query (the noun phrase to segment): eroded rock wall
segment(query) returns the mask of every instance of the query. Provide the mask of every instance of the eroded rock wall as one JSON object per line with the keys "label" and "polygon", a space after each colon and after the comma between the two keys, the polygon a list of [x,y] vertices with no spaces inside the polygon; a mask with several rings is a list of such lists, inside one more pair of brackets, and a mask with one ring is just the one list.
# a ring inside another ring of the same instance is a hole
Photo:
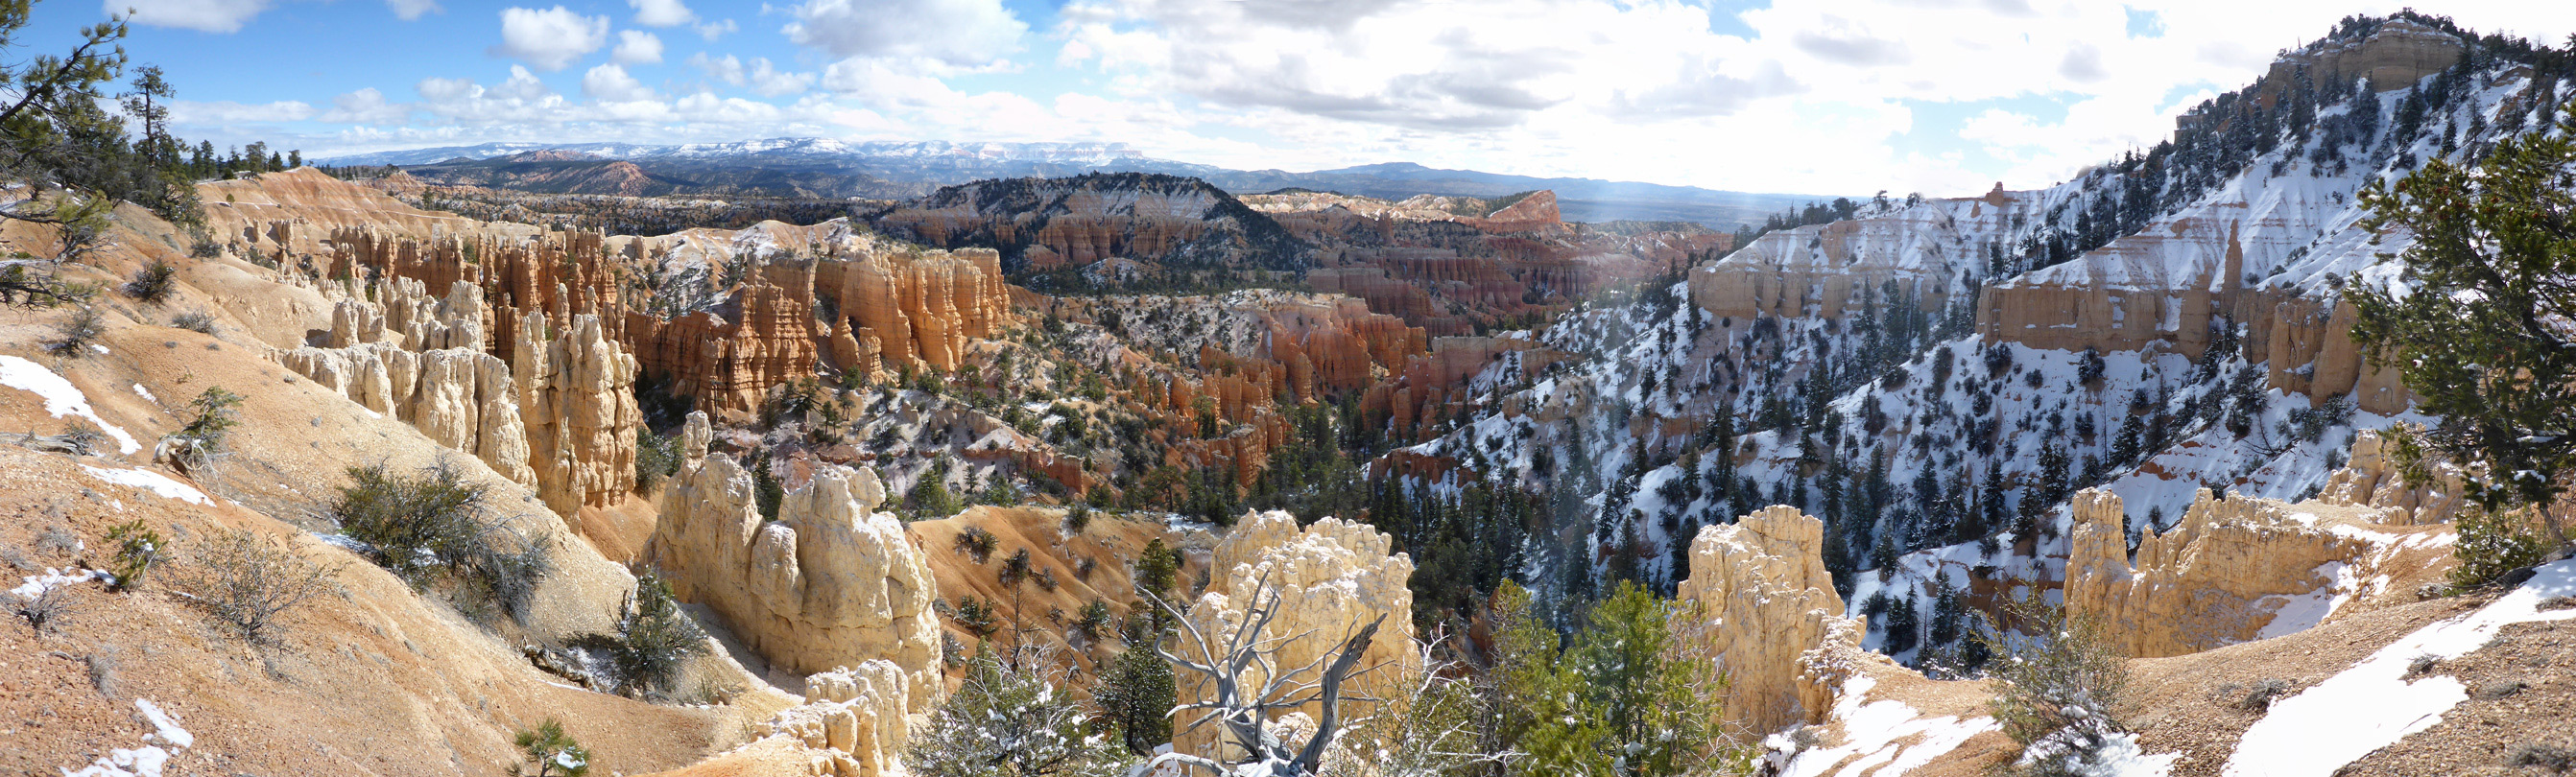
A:
{"label": "eroded rock wall", "polygon": [[2452,522],[2465,504],[2464,472],[2449,462],[2430,463],[2432,481],[2420,487],[2409,485],[2392,458],[2393,444],[2376,430],[2358,430],[2346,466],[2331,474],[2317,499],[2329,504],[2374,508],[2384,511],[2378,522],[2393,524],[2436,524]]}
{"label": "eroded rock wall", "polygon": [[1728,723],[1756,732],[1768,732],[1799,724],[1819,722],[1831,707],[1842,669],[1860,651],[1858,623],[1844,616],[1845,608],[1822,561],[1823,522],[1788,506],[1771,506],[1742,517],[1735,523],[1704,527],[1690,546],[1689,577],[1678,585],[1676,627],[1691,650],[1710,659],[1730,678],[1722,699]]}
{"label": "eroded rock wall", "polygon": [[812,753],[814,774],[836,777],[894,777],[907,774],[902,758],[910,732],[912,714],[928,712],[937,697],[936,688],[920,688],[900,666],[882,658],[807,676],[803,704],[784,710],[764,725],[768,736],[786,737]]}
{"label": "eroded rock wall", "polygon": [[513,349],[519,409],[525,421],[540,499],[561,516],[574,517],[583,506],[607,507],[634,490],[637,435],[643,423],[633,392],[638,363],[610,338],[599,315],[577,315],[559,325],[543,313],[530,313],[515,328],[518,336]]}
{"label": "eroded rock wall", "polygon": [[[1380,627],[1359,665],[1378,668],[1355,679],[1347,693],[1391,698],[1423,670],[1413,641],[1411,577],[1415,567],[1407,554],[1390,553],[1392,538],[1364,524],[1325,517],[1301,529],[1294,515],[1273,511],[1246,515],[1216,548],[1209,585],[1185,616],[1204,634],[1223,635],[1243,624],[1247,611],[1277,596],[1277,613],[1259,637],[1280,642],[1270,661],[1271,667],[1300,668],[1338,649],[1345,638],[1374,621]],[[1229,754],[1214,724],[1175,733],[1174,751],[1220,757]],[[1214,690],[1195,676],[1182,676],[1178,695],[1182,704],[1211,699]],[[1371,713],[1369,702],[1350,702],[1341,709],[1346,720]],[[1285,713],[1317,718],[1320,706],[1312,704]],[[1180,655],[1199,661],[1193,644],[1178,647]],[[1267,676],[1246,676],[1244,681],[1256,687]],[[1175,718],[1176,728],[1189,725],[1185,716]]]}
{"label": "eroded rock wall", "polygon": [[669,492],[646,557],[664,571],[679,599],[708,606],[726,621],[747,646],[779,669],[802,674],[858,666],[879,658],[891,663],[903,678],[908,699],[924,699],[937,692],[941,680],[936,586],[922,551],[911,544],[901,523],[890,513],[875,511],[885,498],[881,483],[868,471],[829,466],[817,469],[808,484],[784,495],[777,521],[765,521],[757,509],[751,475],[729,457],[705,453],[706,416],[693,413],[683,438],[689,462]]}
{"label": "eroded rock wall", "polygon": [[2132,657],[2162,657],[2192,653],[2316,625],[2340,601],[2367,593],[2358,590],[2380,548],[2358,533],[2340,530],[2313,514],[2292,511],[2279,501],[2231,495],[2220,497],[2205,490],[2170,531],[2142,533],[2133,565],[2127,549],[2124,512],[2119,497],[2104,490],[2087,489],[2074,497],[2070,552],[2065,571],[2065,603],[2069,615],[2096,617],[2114,646]]}
{"label": "eroded rock wall", "polygon": [[496,357],[466,347],[412,352],[383,341],[338,348],[298,348],[276,354],[284,366],[374,411],[409,423],[440,445],[475,456],[501,475],[524,485],[537,485],[528,437],[508,365]]}

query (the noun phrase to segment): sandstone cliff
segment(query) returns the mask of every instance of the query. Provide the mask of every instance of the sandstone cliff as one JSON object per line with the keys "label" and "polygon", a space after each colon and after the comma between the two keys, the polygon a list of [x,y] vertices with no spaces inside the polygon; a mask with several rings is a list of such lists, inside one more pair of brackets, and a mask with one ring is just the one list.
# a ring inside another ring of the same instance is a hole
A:
{"label": "sandstone cliff", "polygon": [[907,773],[902,758],[914,715],[928,712],[937,698],[937,688],[919,688],[895,662],[872,658],[853,667],[844,667],[806,677],[803,703],[782,712],[762,726],[765,738],[801,746],[799,772],[820,777],[898,777]]}
{"label": "sandstone cliff", "polygon": [[508,365],[495,357],[466,347],[412,352],[384,343],[366,343],[344,348],[302,348],[278,353],[281,364],[325,388],[338,392],[372,411],[393,416],[412,425],[438,444],[475,456],[503,476],[523,485],[538,485],[537,475],[530,465],[529,441]]}
{"label": "sandstone cliff", "polygon": [[[1407,583],[1415,568],[1405,553],[1388,554],[1393,539],[1368,526],[1326,517],[1302,529],[1288,512],[1248,513],[1216,548],[1209,586],[1185,616],[1212,640],[1240,626],[1248,609],[1276,595],[1278,612],[1258,638],[1278,644],[1269,658],[1271,667],[1300,668],[1337,649],[1343,639],[1375,620],[1380,626],[1359,667],[1379,667],[1354,679],[1345,694],[1390,697],[1423,671],[1413,638],[1411,591]],[[1175,717],[1174,752],[1219,756],[1221,735],[1214,724],[1182,732],[1188,717]],[[1213,690],[1190,675],[1182,678],[1178,697],[1182,704],[1208,699]],[[1344,716],[1367,716],[1373,705],[1354,701],[1343,708]],[[1256,666],[1243,680],[1254,687],[1266,679]],[[1293,710],[1313,719],[1321,710],[1313,704]],[[1183,655],[1198,658],[1185,643],[1176,649]]]}
{"label": "sandstone cliff", "polygon": [[727,456],[706,456],[706,416],[692,413],[686,440],[689,462],[667,495],[662,518],[646,554],[665,573],[679,599],[707,605],[726,621],[747,646],[781,670],[799,673],[819,672],[884,658],[901,672],[909,699],[927,698],[940,684],[938,621],[931,605],[939,595],[924,557],[892,514],[874,511],[885,496],[873,473],[831,466],[816,469],[807,485],[785,494],[777,522],[764,521],[756,506],[751,475]]}
{"label": "sandstone cliff", "polygon": [[1815,723],[1831,708],[1847,664],[1860,655],[1858,623],[1843,616],[1844,606],[1822,561],[1823,522],[1787,506],[1772,506],[1742,517],[1737,523],[1705,527],[1690,545],[1690,576],[1679,584],[1677,625],[1690,649],[1713,660],[1730,681],[1722,699],[1728,723],[1756,732],[1767,732],[1798,724]]}
{"label": "sandstone cliff", "polygon": [[2098,618],[2112,644],[2133,657],[2175,656],[2304,630],[2357,609],[2353,605],[2396,593],[2398,579],[2419,577],[2448,553],[2446,544],[2421,535],[2401,535],[2367,521],[2378,513],[2348,510],[2339,516],[2324,507],[2231,495],[2221,497],[2204,490],[2174,528],[2142,535],[2132,564],[2127,547],[2121,499],[2108,492],[2090,488],[2075,497],[2070,552],[2065,571],[2065,603],[2070,615]]}
{"label": "sandstone cliff", "polygon": [[2410,486],[2391,458],[2390,444],[2379,431],[2363,430],[2356,433],[2347,465],[2330,476],[2318,499],[2329,504],[2377,508],[2385,513],[2377,522],[2392,524],[2438,524],[2451,522],[2465,505],[2464,474],[2456,465],[2446,461],[2430,463],[2433,480],[2420,488]]}
{"label": "sandstone cliff", "polygon": [[644,424],[633,394],[637,363],[609,338],[598,315],[577,315],[557,328],[544,313],[531,313],[519,324],[513,352],[519,408],[525,422],[540,497],[560,515],[576,516],[582,506],[607,507],[634,489],[637,434]]}

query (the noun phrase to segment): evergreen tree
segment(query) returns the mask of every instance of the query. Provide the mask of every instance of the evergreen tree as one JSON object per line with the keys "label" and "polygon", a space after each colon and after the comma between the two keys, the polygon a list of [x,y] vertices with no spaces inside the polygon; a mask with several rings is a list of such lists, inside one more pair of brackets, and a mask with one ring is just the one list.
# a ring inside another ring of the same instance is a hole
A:
{"label": "evergreen tree", "polygon": [[[2569,168],[2576,163],[2576,120],[2550,134],[2533,132],[2507,139],[2474,168],[2436,160],[2391,187],[2374,181],[2358,198],[2372,213],[2368,228],[2405,230],[2416,237],[2399,255],[2408,291],[2396,292],[2358,277],[2347,287],[2360,315],[2353,336],[2372,351],[2375,363],[2395,367],[2419,400],[2419,411],[2444,419],[2422,436],[2429,448],[2462,462],[2482,464],[2500,477],[2468,485],[2468,496],[2491,512],[2513,507],[2554,504],[2566,490],[2566,477],[2576,466],[2576,371],[2576,336],[2557,323],[2576,315],[2576,289],[2563,281],[2576,271],[2576,194],[2570,194]],[[2568,542],[2553,510],[2542,510],[2553,544]]]}

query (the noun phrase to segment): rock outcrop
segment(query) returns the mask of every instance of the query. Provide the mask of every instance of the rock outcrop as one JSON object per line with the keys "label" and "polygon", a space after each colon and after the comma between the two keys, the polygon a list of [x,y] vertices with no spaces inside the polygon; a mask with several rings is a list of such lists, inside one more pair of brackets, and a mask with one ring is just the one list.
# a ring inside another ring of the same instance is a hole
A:
{"label": "rock outcrop", "polygon": [[1764,508],[1729,524],[1704,527],[1690,546],[1689,577],[1679,584],[1677,624],[1689,649],[1709,659],[1729,678],[1722,702],[1729,723],[1753,732],[1770,732],[1794,725],[1819,722],[1831,708],[1840,679],[1859,652],[1860,623],[1844,616],[1844,606],[1822,561],[1823,527],[1821,520],[1783,505]]}
{"label": "rock outcrop", "polygon": [[2068,615],[2097,618],[2111,644],[2130,657],[2160,657],[2186,654],[2313,627],[2351,600],[2378,593],[2368,589],[2384,550],[2368,533],[2352,531],[2314,513],[2294,512],[2279,501],[2230,495],[2221,498],[2205,490],[2171,530],[2142,534],[2133,566],[2127,548],[2122,500],[2105,490],[2087,489],[2074,497],[2070,553],[2066,564],[2064,598]]}
{"label": "rock outcrop", "polygon": [[2329,504],[2376,508],[2383,510],[2382,524],[2435,524],[2452,522],[2466,503],[2462,469],[2447,461],[2430,463],[2432,481],[2421,487],[2410,486],[2392,458],[2391,443],[2377,430],[2361,430],[2356,433],[2347,465],[2331,475],[2317,499]]}
{"label": "rock outcrop", "polygon": [[390,415],[409,423],[440,445],[477,457],[496,472],[522,485],[538,485],[539,479],[531,467],[529,439],[508,365],[496,357],[466,347],[413,352],[385,343],[366,343],[343,348],[301,348],[277,353],[281,364],[322,386],[338,392],[374,412]]}
{"label": "rock outcrop", "polygon": [[777,521],[765,521],[757,508],[751,475],[727,456],[705,454],[705,415],[691,414],[684,455],[696,463],[678,475],[646,556],[667,575],[679,599],[708,606],[726,621],[747,646],[781,670],[799,673],[819,672],[884,659],[899,670],[911,700],[935,693],[941,682],[935,584],[922,552],[911,544],[901,523],[891,513],[875,512],[885,495],[874,474],[833,466],[818,467],[808,484],[785,494]]}
{"label": "rock outcrop", "polygon": [[637,362],[609,338],[598,315],[576,315],[559,329],[543,313],[531,313],[519,323],[513,355],[519,408],[524,419],[540,497],[554,511],[571,519],[584,506],[607,507],[634,489],[637,434],[643,423],[633,392]]}
{"label": "rock outcrop", "polygon": [[807,676],[803,703],[781,712],[765,725],[769,736],[787,737],[812,753],[811,774],[838,777],[894,777],[906,774],[902,758],[913,714],[928,711],[938,689],[919,687],[899,665],[882,658]]}
{"label": "rock outcrop", "polygon": [[[1354,679],[1345,694],[1390,698],[1423,670],[1413,641],[1411,577],[1415,567],[1407,554],[1389,553],[1392,538],[1367,525],[1326,517],[1302,529],[1288,512],[1273,511],[1246,515],[1216,548],[1209,586],[1187,612],[1189,621],[1214,640],[1242,625],[1247,610],[1277,595],[1277,613],[1257,638],[1278,643],[1268,665],[1285,668],[1303,667],[1338,649],[1345,638],[1374,621],[1381,625],[1358,666],[1379,667]],[[1228,749],[1214,724],[1175,733],[1174,751],[1219,757]],[[1209,699],[1214,691],[1196,676],[1183,676],[1178,695],[1183,704]],[[1345,716],[1369,715],[1370,703],[1350,702],[1342,708]],[[1281,715],[1303,714],[1313,720],[1320,712],[1319,705],[1310,704]],[[1246,675],[1242,681],[1256,688],[1266,677]],[[1181,655],[1197,658],[1194,645],[1180,645]],[[1178,717],[1175,728],[1189,724],[1187,717]]]}

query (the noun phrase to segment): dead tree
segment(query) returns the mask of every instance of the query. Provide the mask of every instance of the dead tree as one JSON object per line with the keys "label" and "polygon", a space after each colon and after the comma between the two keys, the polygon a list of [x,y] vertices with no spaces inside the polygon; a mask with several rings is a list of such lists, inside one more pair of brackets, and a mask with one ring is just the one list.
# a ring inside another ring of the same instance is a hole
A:
{"label": "dead tree", "polygon": [[[1343,701],[1373,701],[1344,694],[1347,681],[1379,668],[1359,666],[1385,616],[1381,616],[1345,638],[1338,649],[1292,669],[1275,664],[1273,657],[1285,646],[1312,633],[1273,637],[1263,635],[1277,614],[1281,595],[1267,585],[1266,576],[1254,589],[1241,621],[1229,632],[1212,635],[1186,618],[1178,618],[1181,655],[1156,645],[1156,653],[1180,669],[1196,674],[1214,692],[1205,700],[1175,706],[1174,714],[1197,713],[1181,731],[1190,731],[1212,723],[1222,726],[1226,737],[1245,753],[1243,765],[1256,768],[1230,768],[1216,759],[1174,752],[1158,756],[1151,766],[1180,762],[1221,775],[1277,777],[1309,777],[1317,774],[1332,743],[1349,728],[1339,714]],[[1271,713],[1296,709],[1318,703],[1320,710],[1313,735],[1304,743],[1284,742],[1267,727]],[[1156,597],[1155,606],[1166,606]]]}

